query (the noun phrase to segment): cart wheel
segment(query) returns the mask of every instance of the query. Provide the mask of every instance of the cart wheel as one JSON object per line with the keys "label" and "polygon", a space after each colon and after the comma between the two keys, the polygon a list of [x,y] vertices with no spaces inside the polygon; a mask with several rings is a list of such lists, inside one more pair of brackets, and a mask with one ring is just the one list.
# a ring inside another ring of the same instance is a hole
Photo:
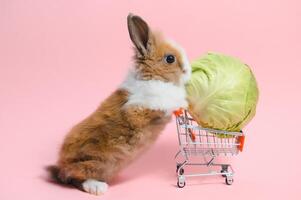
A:
{"label": "cart wheel", "polygon": [[[184,168],[181,168],[180,171],[180,175],[183,175],[184,173]],[[179,167],[182,166],[178,164],[176,169],[176,173],[178,173]]]}
{"label": "cart wheel", "polygon": [[[221,170],[221,173],[228,173],[228,171],[226,170]],[[225,174],[221,174],[223,175],[221,176],[226,178],[226,175]]]}
{"label": "cart wheel", "polygon": [[176,173],[177,173],[180,166],[180,164],[177,164],[176,169]]}
{"label": "cart wheel", "polygon": [[186,184],[185,180],[184,182],[179,182],[178,180],[177,185],[179,188],[183,188]]}
{"label": "cart wheel", "polygon": [[232,185],[234,181],[235,180],[231,177],[227,177],[226,176],[225,181],[227,185]]}

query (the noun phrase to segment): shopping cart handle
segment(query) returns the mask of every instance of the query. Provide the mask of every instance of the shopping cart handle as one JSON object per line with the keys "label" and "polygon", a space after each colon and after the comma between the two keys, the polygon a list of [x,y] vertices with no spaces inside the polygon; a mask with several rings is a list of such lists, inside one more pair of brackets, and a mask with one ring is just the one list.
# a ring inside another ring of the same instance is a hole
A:
{"label": "shopping cart handle", "polygon": [[238,142],[239,144],[238,149],[241,153],[243,150],[245,141],[245,137],[243,134],[242,136],[238,136]]}
{"label": "shopping cart handle", "polygon": [[183,114],[183,108],[178,108],[180,109],[176,110],[173,112],[176,117],[178,117]]}

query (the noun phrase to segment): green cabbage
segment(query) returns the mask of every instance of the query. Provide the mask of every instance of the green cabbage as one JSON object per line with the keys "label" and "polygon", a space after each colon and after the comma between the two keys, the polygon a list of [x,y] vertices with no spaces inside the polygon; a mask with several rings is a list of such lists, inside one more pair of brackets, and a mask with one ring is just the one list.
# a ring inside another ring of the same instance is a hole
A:
{"label": "green cabbage", "polygon": [[239,60],[232,57],[216,53],[208,53],[191,63],[192,69],[192,76],[186,87],[189,104],[189,112],[194,119],[198,122],[198,124],[204,127],[222,130],[233,131],[240,131],[255,115],[259,92],[255,78],[250,68]]}

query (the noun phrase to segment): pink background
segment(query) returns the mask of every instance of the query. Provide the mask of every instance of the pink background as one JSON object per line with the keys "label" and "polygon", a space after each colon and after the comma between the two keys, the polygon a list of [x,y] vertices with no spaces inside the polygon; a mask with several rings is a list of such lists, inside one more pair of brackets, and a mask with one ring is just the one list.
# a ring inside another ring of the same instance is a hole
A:
{"label": "pink background", "polygon": [[[163,1],[91,1],[68,0],[63,1],[43,0],[20,1],[16,0],[0,0],[0,160],[0,200],[23,199],[70,199],[74,200],[87,199],[151,199],[158,198],[183,199],[300,199],[301,158],[300,107],[301,38],[301,3],[297,0],[206,0],[177,2],[171,0]],[[175,124],[171,123],[151,150],[120,174],[108,192],[102,197],[98,197],[47,182],[43,167],[56,161],[59,146],[70,127],[93,111],[103,99],[107,96],[119,85],[131,63],[132,50],[126,27],[126,17],[129,11],[143,16],[150,24],[178,42],[186,49],[189,57],[193,59],[207,51],[217,51],[239,57],[251,66],[257,78],[261,94],[256,117],[245,130],[248,135],[246,141],[245,151],[237,157],[231,158],[231,162],[236,170],[235,181],[232,186],[226,186],[220,177],[195,178],[187,180],[187,185],[183,190],[176,187],[174,155],[178,148]]]}

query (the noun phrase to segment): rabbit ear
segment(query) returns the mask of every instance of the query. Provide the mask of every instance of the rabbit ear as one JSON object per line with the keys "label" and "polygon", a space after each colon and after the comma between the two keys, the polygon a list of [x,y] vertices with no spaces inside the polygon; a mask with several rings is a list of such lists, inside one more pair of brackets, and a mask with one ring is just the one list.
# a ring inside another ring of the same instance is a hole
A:
{"label": "rabbit ear", "polygon": [[133,43],[136,47],[139,53],[143,56],[145,56],[147,52],[147,48],[149,40],[150,35],[150,31],[149,27],[145,21],[140,17],[132,14],[130,13],[127,18],[127,22],[129,34],[131,39]]}

